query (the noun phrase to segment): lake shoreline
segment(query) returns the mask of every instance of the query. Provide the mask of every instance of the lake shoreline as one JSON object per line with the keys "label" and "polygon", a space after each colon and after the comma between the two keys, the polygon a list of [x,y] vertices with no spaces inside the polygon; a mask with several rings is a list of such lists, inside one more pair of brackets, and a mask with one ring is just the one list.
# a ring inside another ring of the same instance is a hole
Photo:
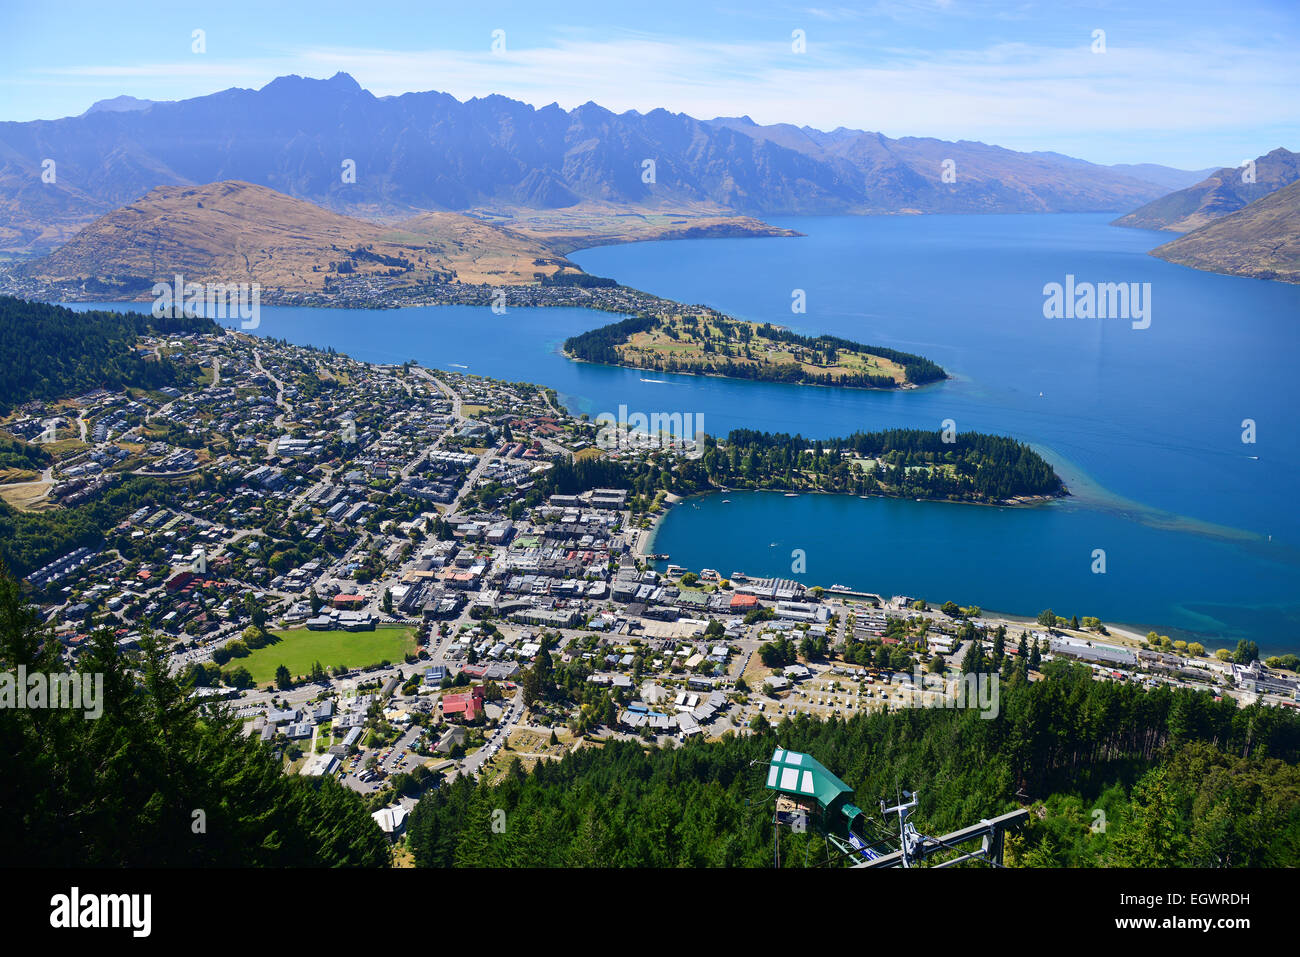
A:
{"label": "lake shoreline", "polygon": [[[1072,633],[1091,642],[1136,648],[1143,647],[1148,633],[1152,631],[1206,644],[1230,642],[1225,638],[1183,627],[1147,622],[1102,619],[1108,634],[1057,627],[1057,631]],[[681,563],[670,556],[666,559],[653,559],[656,543],[664,521],[672,513],[694,499],[726,494],[758,493],[771,490],[715,490],[683,496],[668,493],[664,500],[670,506],[652,517],[650,526],[641,533],[633,553],[634,558],[647,564],[657,561],[664,565]],[[1030,631],[1043,630],[1034,614],[1004,610],[976,603],[981,609],[981,618]],[[883,606],[892,598],[885,591],[864,586],[850,586],[852,594],[846,595],[831,591],[831,585],[812,582],[800,582],[809,588],[822,587],[824,598],[840,598],[849,602],[870,602],[863,595],[879,596]],[[847,493],[819,492],[810,494],[847,498],[858,498]],[[911,598],[923,598],[934,608],[944,600],[913,594]],[[724,578],[729,578],[732,573],[745,569],[715,569]],[[890,499],[895,497],[877,495],[870,498]],[[925,500],[943,505],[943,500]],[[698,574],[701,568],[687,568]]]}
{"label": "lake shoreline", "polygon": [[806,494],[837,497],[847,499],[875,499],[899,501],[919,501],[932,503],[1018,509],[1038,507],[1051,504],[1069,496],[1068,490],[1058,496],[1020,496],[1016,501],[994,502],[978,502],[931,498],[919,499],[909,496],[893,496],[880,494],[858,495],[854,493],[819,490],[800,490],[792,492],[778,489],[711,489],[684,495],[666,493],[665,500],[666,507],[651,518],[651,524],[639,538],[634,557],[645,559],[654,553],[653,546],[661,525],[670,512],[693,499],[710,497],[722,494],[771,494],[783,497],[798,497]]}
{"label": "lake shoreline", "polygon": [[[721,494],[771,494],[783,497],[797,497],[805,495],[816,495],[865,500],[876,499],[905,502],[912,501],[938,504],[965,505],[984,507],[1018,509],[1031,508],[1058,502],[1070,496],[1068,490],[1059,495],[1018,496],[1013,500],[1008,500],[988,502],[937,498],[920,498],[904,495],[889,495],[877,493],[861,495],[851,492],[829,491],[822,489],[725,488],[714,488],[673,497],[679,502]],[[667,514],[666,510],[656,516],[656,520]]]}

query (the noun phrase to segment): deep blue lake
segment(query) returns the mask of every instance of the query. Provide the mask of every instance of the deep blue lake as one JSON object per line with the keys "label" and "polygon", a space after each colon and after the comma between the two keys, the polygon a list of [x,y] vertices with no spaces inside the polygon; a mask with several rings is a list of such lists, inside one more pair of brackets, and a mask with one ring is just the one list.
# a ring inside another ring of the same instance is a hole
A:
{"label": "deep blue lake", "polygon": [[[1044,608],[1228,642],[1251,636],[1266,650],[1300,649],[1300,514],[1293,503],[1300,473],[1300,444],[1291,420],[1300,404],[1300,287],[1202,273],[1145,255],[1170,235],[1108,227],[1107,215],[798,218],[775,221],[807,234],[801,238],[699,240],[600,247],[572,256],[589,272],[683,302],[707,304],[733,315],[920,353],[942,364],[955,379],[907,393],[877,393],[666,375],[570,362],[557,352],[562,339],[615,318],[585,310],[449,307],[370,311],[263,307],[259,333],[379,362],[405,361],[552,386],[575,412],[691,411],[713,435],[743,426],[822,437],[893,426],[939,429],[946,418],[962,430],[1005,433],[1032,444],[1058,468],[1075,496],[1050,506],[1017,509],[815,496],[717,494],[675,509],[660,528],[656,548],[689,567],[787,576],[1031,615]],[[1150,283],[1151,326],[1135,330],[1127,319],[1044,319],[1044,284],[1065,282],[1068,273],[1079,282]],[[807,551],[807,574],[791,576],[791,549]],[[807,313],[791,313],[792,291],[806,293]],[[1106,574],[1090,571],[1097,547],[1106,550]],[[1255,443],[1242,442],[1244,419],[1255,421]]]}

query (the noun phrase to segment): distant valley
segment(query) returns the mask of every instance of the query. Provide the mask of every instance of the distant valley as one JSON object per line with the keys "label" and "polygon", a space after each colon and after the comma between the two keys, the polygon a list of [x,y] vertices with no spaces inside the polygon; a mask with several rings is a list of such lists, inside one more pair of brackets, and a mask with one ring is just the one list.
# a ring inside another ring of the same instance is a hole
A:
{"label": "distant valley", "polygon": [[1300,178],[1300,154],[1280,147],[1253,161],[1253,168],[1241,167],[1219,169],[1202,181],[1159,198],[1116,220],[1113,225],[1176,232],[1189,232],[1239,210]]}

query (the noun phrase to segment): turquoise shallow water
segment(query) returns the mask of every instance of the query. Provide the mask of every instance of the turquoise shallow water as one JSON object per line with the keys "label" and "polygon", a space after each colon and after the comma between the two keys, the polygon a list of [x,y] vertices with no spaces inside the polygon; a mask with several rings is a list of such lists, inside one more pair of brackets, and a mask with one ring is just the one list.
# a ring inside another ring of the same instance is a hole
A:
{"label": "turquoise shallow water", "polygon": [[[568,361],[557,351],[564,338],[615,318],[584,310],[442,307],[371,311],[263,307],[259,334],[338,349],[364,361],[405,361],[551,385],[574,412],[689,411],[714,435],[742,426],[822,437],[890,426],[934,428],[951,417],[958,428],[1008,434],[1029,442],[1053,462],[1076,495],[1043,508],[1013,509],[821,496],[718,495],[675,510],[660,529],[657,548],[690,566],[790,575],[790,549],[807,550],[807,582],[913,594],[1031,616],[1043,608],[1226,640],[1248,635],[1271,650],[1300,648],[1300,513],[1293,502],[1300,474],[1300,446],[1291,420],[1300,401],[1300,288],[1214,275],[1164,263],[1145,254],[1168,236],[1107,226],[1104,215],[1042,216],[827,217],[779,221],[808,234],[799,239],[746,239],[637,244],[586,250],[573,256],[587,270],[666,297],[711,305],[735,315],[917,352],[945,365],[953,380],[909,393],[876,393],[646,373]],[[1080,281],[1151,283],[1151,326],[1137,331],[1125,320],[1045,320],[1043,286],[1072,274]],[[1095,547],[1107,551],[1106,575],[1090,572]],[[806,292],[807,313],[789,311],[793,289]],[[1257,443],[1243,445],[1241,422],[1255,420]]]}

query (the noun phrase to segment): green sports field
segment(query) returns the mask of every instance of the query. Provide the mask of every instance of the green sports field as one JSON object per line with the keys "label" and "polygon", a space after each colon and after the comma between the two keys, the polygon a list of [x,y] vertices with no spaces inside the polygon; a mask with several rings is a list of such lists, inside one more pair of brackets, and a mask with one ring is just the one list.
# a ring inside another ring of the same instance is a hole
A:
{"label": "green sports field", "polygon": [[313,663],[318,661],[328,670],[340,665],[349,669],[377,664],[384,660],[401,663],[405,654],[414,652],[416,647],[414,628],[398,625],[380,625],[373,632],[313,631],[302,629],[271,631],[278,641],[252,652],[247,658],[232,658],[222,670],[228,672],[240,667],[246,667],[258,686],[274,682],[276,669],[283,663],[295,677],[307,675]]}

